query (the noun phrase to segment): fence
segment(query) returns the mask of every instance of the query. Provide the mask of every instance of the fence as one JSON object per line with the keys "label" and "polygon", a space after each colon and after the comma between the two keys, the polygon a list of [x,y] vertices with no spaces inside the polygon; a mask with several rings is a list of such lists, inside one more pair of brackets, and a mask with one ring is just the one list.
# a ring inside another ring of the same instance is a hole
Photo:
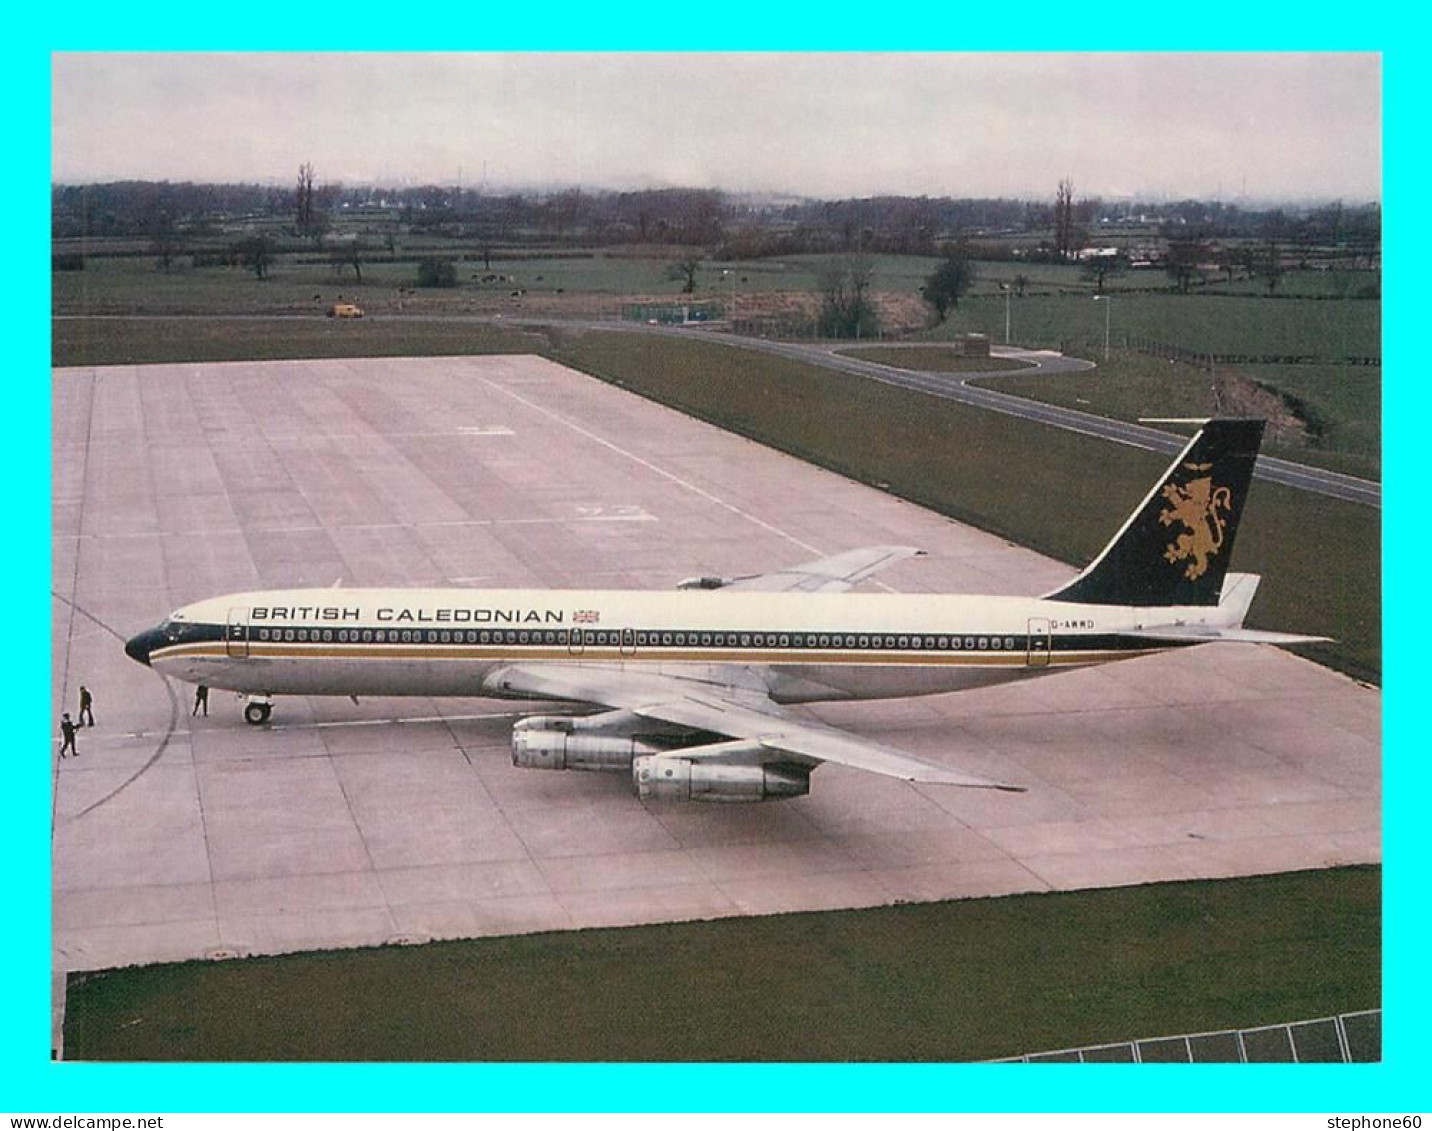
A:
{"label": "fence", "polygon": [[1381,1009],[1377,1009],[1315,1020],[1247,1029],[1135,1040],[1006,1058],[1000,1063],[1364,1063],[1381,1061]]}

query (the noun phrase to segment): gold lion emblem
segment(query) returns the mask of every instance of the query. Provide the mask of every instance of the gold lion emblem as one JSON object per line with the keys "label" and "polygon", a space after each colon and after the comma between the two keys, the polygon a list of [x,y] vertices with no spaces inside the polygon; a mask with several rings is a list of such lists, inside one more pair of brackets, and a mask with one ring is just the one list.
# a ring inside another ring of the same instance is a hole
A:
{"label": "gold lion emblem", "polygon": [[[1160,513],[1159,520],[1165,527],[1180,523],[1184,530],[1166,548],[1164,559],[1171,563],[1188,562],[1184,576],[1192,581],[1206,573],[1210,559],[1220,551],[1225,538],[1226,516],[1232,505],[1231,491],[1226,487],[1215,487],[1210,476],[1188,480],[1182,485],[1171,483],[1162,488],[1162,496],[1171,505]],[[1183,465],[1188,471],[1203,472],[1211,470],[1212,464],[1190,464]]]}

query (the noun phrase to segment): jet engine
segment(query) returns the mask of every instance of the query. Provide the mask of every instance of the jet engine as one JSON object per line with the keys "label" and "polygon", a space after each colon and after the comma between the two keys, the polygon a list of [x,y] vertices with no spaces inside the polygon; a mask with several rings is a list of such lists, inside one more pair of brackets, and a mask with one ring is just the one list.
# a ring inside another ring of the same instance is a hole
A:
{"label": "jet engine", "polygon": [[723,740],[721,736],[641,717],[630,711],[616,710],[589,716],[532,716],[519,721],[512,730],[512,763],[524,769],[630,771],[639,797],[645,800],[747,802],[802,796],[809,792],[811,767],[793,763],[763,763],[758,760],[770,754],[757,743]]}
{"label": "jet engine", "polygon": [[681,757],[677,752],[658,756],[644,755],[635,758],[631,767],[639,798],[646,800],[749,802],[803,796],[810,792],[810,767],[788,763],[744,764]]}
{"label": "jet engine", "polygon": [[675,746],[688,745],[693,739],[693,732],[667,724],[642,719],[630,712],[618,710],[585,717],[553,716],[532,716],[515,723],[511,743],[513,764],[524,769],[629,771],[636,756],[660,753]]}

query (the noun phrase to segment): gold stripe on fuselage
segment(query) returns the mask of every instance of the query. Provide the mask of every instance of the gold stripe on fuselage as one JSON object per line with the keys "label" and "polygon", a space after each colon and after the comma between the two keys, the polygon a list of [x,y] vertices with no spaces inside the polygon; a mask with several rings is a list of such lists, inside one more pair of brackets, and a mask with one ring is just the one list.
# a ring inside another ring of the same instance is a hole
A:
{"label": "gold stripe on fuselage", "polygon": [[231,654],[227,645],[210,643],[177,645],[154,652],[151,662],[181,657],[233,660],[255,659],[405,660],[422,659],[495,663],[532,661],[555,662],[689,663],[710,664],[783,664],[861,666],[1054,666],[1108,662],[1151,654],[1162,650],[1156,647],[1037,654],[1038,662],[1031,665],[1027,650],[1015,649],[977,653],[962,652],[881,653],[873,651],[816,650],[666,651],[647,647],[633,653],[607,646],[574,652],[563,646],[531,646],[515,650],[427,645],[357,645],[248,643],[246,656]]}

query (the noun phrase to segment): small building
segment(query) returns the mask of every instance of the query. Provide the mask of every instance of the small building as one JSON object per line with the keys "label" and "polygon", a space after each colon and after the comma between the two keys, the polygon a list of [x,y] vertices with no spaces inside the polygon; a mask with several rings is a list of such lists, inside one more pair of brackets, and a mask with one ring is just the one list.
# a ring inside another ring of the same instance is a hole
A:
{"label": "small building", "polygon": [[990,356],[990,340],[987,334],[967,333],[956,339],[957,351],[960,356],[968,358],[986,358]]}

